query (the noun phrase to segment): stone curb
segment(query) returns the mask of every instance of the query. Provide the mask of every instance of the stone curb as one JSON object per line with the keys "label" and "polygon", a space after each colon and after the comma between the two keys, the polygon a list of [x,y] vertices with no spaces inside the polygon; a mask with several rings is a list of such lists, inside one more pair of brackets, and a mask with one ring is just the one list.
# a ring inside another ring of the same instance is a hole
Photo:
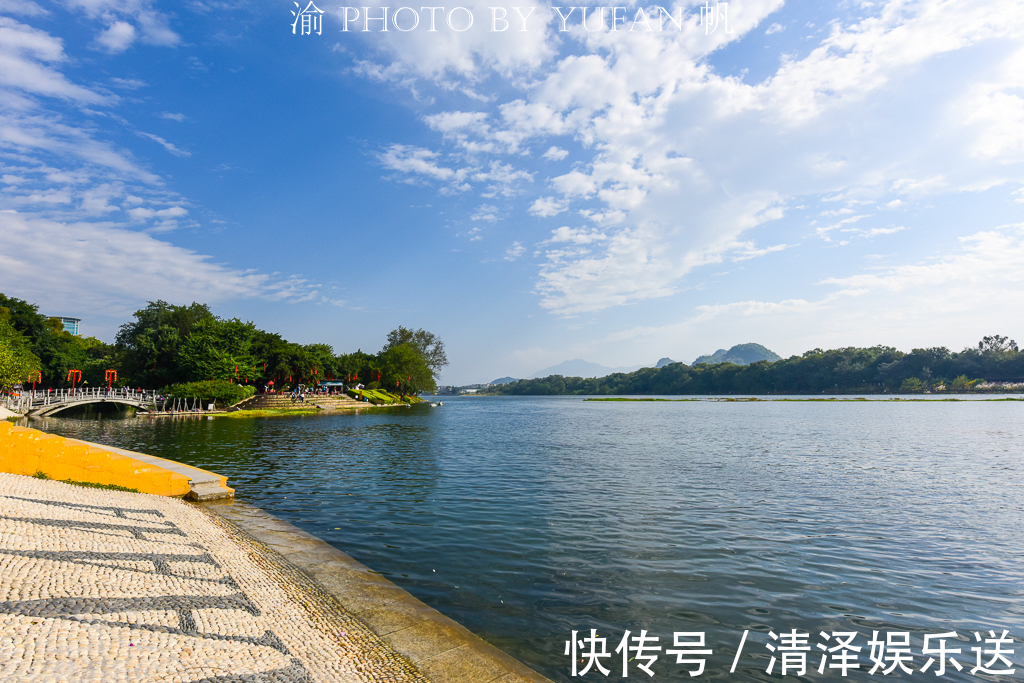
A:
{"label": "stone curb", "polygon": [[217,501],[202,504],[203,509],[217,514],[281,555],[314,581],[395,650],[410,661],[434,683],[551,683],[551,681],[477,636],[461,625],[428,606],[388,580],[322,540],[260,509],[240,502]]}

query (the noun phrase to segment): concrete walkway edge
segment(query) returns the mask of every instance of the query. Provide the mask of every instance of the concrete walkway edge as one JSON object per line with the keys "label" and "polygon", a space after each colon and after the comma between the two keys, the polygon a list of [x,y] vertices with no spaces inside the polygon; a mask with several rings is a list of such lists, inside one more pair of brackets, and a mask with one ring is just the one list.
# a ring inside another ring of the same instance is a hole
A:
{"label": "concrete walkway edge", "polygon": [[220,516],[281,555],[316,583],[399,653],[404,656],[434,683],[551,683],[551,681],[477,636],[464,627],[425,604],[388,580],[322,540],[260,509],[240,502],[215,501],[201,504],[202,509]]}
{"label": "concrete walkway edge", "polygon": [[228,477],[220,475],[216,473],[175,461],[104,444],[97,444],[76,439],[68,438],[69,441],[100,448],[181,474],[189,478],[190,482],[190,493],[185,496],[188,500],[204,501],[234,497],[234,489],[227,486]]}

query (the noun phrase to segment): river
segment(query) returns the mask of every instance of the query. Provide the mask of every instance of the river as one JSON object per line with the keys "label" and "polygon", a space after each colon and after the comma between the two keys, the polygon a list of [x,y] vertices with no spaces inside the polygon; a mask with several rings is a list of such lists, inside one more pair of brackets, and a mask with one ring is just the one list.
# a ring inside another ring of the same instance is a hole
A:
{"label": "river", "polygon": [[[937,662],[924,674],[923,635],[956,631],[946,642],[963,672],[947,660],[944,680],[974,680],[976,637],[1009,630],[1012,663],[1024,662],[1024,447],[1024,403],[1003,401],[717,402],[587,402],[577,397],[463,397],[444,400],[444,406],[288,417],[91,420],[49,419],[33,425],[53,432],[169,458],[227,475],[238,496],[330,542],[554,681],[573,681],[566,642],[574,630],[580,640],[596,629],[611,656],[597,659],[612,672],[608,678],[592,669],[583,680],[622,680],[622,659],[614,651],[625,631],[656,637],[655,681],[687,681],[695,668],[671,655],[674,632],[705,633],[707,667],[698,680],[780,680],[782,654],[770,633],[806,632],[809,650],[805,679],[840,678],[842,649],[829,653],[824,674],[817,673],[823,650],[839,643],[833,632],[854,632],[860,669],[848,669],[848,679],[869,679],[871,633],[908,632],[914,678],[932,680]],[[627,663],[629,680],[650,680],[639,657]],[[747,635],[734,674],[730,670],[744,631]]]}

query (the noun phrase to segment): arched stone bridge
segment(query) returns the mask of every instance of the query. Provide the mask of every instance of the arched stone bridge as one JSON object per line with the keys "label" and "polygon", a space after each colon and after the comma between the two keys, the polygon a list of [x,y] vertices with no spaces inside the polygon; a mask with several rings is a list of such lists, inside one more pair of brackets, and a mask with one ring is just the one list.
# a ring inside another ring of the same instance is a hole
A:
{"label": "arched stone bridge", "polygon": [[9,397],[6,402],[10,408],[25,415],[38,416],[50,416],[70,408],[91,404],[114,403],[134,407],[145,412],[156,411],[160,399],[154,391],[140,391],[124,388],[110,390],[98,387],[92,388],[69,390],[29,391],[16,396]]}

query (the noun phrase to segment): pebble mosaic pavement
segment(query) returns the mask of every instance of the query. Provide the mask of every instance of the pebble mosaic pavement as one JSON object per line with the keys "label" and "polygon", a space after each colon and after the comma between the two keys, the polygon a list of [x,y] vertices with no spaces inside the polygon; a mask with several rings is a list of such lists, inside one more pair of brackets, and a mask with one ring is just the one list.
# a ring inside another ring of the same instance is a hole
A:
{"label": "pebble mosaic pavement", "polygon": [[350,682],[427,683],[427,679],[329,595],[275,552],[218,516],[176,499],[86,488],[0,472],[0,681],[7,683],[110,683],[114,682],[225,683],[346,683]]}

